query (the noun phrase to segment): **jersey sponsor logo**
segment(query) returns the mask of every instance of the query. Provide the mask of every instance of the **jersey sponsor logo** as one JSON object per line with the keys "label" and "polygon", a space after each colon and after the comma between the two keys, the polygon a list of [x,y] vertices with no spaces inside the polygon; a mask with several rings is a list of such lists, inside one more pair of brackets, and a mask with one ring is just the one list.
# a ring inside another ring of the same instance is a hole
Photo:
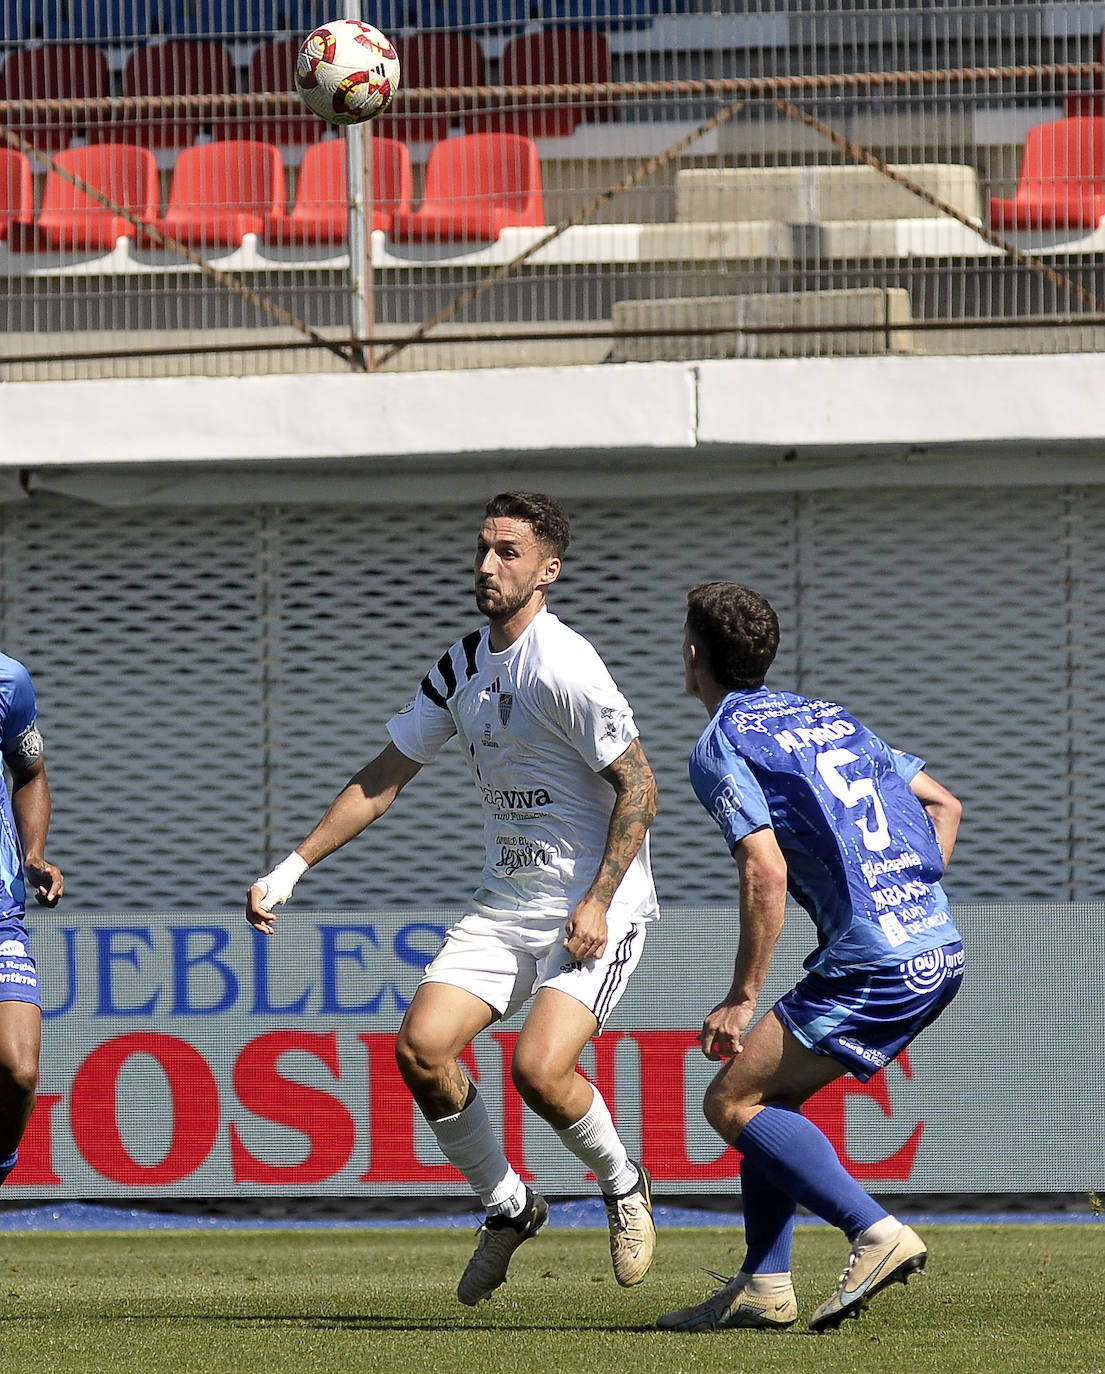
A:
{"label": "jersey sponsor logo", "polygon": [[552,796],[546,788],[540,787],[529,789],[497,789],[485,784],[481,789],[484,803],[499,810],[518,811],[526,811],[549,806],[552,802]]}
{"label": "jersey sponsor logo", "polygon": [[934,991],[945,979],[950,972],[943,948],[938,947],[913,957],[901,966],[902,977],[907,986],[917,993],[925,994]]}
{"label": "jersey sponsor logo", "polygon": [[908,942],[909,936],[896,915],[884,911],[878,918],[878,922],[891,947],[896,948]]}
{"label": "jersey sponsor logo", "polygon": [[555,856],[551,850],[541,845],[525,843],[518,844],[500,844],[500,856],[496,866],[505,873],[509,875],[525,869],[545,868],[551,866]]}
{"label": "jersey sponsor logo", "polygon": [[21,942],[17,940],[7,940],[0,943],[0,957],[27,957],[27,952],[25,945]]}
{"label": "jersey sponsor logo", "polygon": [[911,880],[907,882],[880,889],[875,889],[872,893],[872,899],[876,910],[880,911],[925,899],[930,895],[931,889],[929,885],[919,880]]}
{"label": "jersey sponsor logo", "polygon": [[861,871],[871,887],[875,887],[877,878],[893,873],[898,873],[911,868],[920,868],[923,860],[913,850],[891,858],[877,861],[867,860],[861,866]]}
{"label": "jersey sponsor logo", "polygon": [[795,753],[805,748],[822,746],[856,734],[856,726],[852,721],[842,719],[811,727],[797,727],[780,731],[774,735],[775,741],[789,753]]}
{"label": "jersey sponsor logo", "polygon": [[20,972],[16,972],[5,968],[0,970],[0,983],[34,987],[37,987],[37,977]]}
{"label": "jersey sponsor logo", "polygon": [[717,823],[723,824],[739,811],[742,799],[739,787],[733,774],[726,774],[718,784],[710,798],[709,811]]}
{"label": "jersey sponsor logo", "polygon": [[797,705],[794,701],[783,698],[780,702],[772,698],[757,705],[746,705],[745,709],[736,709],[725,717],[729,724],[738,731],[752,733],[771,733],[769,721],[784,718],[793,719],[799,709],[809,720],[842,714],[844,708],[838,704],[823,700],[815,700]]}

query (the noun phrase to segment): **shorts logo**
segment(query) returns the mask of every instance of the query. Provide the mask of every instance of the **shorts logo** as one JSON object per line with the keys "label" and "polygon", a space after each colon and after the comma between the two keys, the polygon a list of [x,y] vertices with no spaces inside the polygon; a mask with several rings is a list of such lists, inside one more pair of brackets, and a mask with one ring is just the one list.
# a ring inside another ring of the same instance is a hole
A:
{"label": "shorts logo", "polygon": [[513,693],[500,693],[498,701],[498,712],[500,721],[504,729],[507,725],[512,711],[513,703]]}
{"label": "shorts logo", "polygon": [[925,994],[934,991],[944,980],[948,973],[943,949],[939,947],[918,955],[901,965],[903,980],[908,987],[919,994]]}
{"label": "shorts logo", "polygon": [[838,1044],[863,1060],[879,1067],[885,1067],[890,1058],[884,1053],[841,1034],[837,1039]]}

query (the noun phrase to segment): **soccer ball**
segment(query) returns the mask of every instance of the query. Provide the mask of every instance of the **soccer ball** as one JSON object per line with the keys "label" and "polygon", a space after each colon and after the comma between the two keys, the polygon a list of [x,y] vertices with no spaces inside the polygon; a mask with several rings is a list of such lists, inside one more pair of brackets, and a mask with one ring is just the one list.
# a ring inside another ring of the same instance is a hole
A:
{"label": "soccer ball", "polygon": [[298,55],[295,76],[297,90],[308,107],[331,124],[346,125],[369,121],[387,109],[399,84],[400,65],[397,53],[388,38],[367,22],[343,19],[329,22],[317,28],[304,40]]}

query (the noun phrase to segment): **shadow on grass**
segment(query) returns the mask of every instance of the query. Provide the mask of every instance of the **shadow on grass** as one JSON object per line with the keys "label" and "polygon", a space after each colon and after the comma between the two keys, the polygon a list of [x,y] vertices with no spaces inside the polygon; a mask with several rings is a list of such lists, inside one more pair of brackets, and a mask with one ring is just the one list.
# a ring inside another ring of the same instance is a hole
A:
{"label": "shadow on grass", "polygon": [[[158,1323],[192,1323],[248,1330],[264,1326],[330,1331],[455,1332],[459,1330],[510,1333],[573,1330],[603,1332],[613,1334],[632,1334],[657,1331],[654,1323],[613,1323],[579,1320],[566,1327],[562,1320],[520,1322],[454,1318],[432,1315],[422,1318],[408,1314],[339,1314],[328,1316],[272,1312],[245,1315],[232,1313],[201,1313],[177,1310],[160,1312],[124,1313],[99,1313],[100,1319],[127,1324]],[[44,1318],[25,1311],[19,1314],[0,1314],[0,1331]]]}
{"label": "shadow on grass", "polygon": [[[398,1315],[361,1314],[357,1315],[323,1317],[311,1316],[294,1317],[282,1316],[225,1317],[220,1319],[231,1325],[249,1328],[260,1324],[273,1323],[319,1330],[420,1332],[455,1332],[459,1330],[513,1333],[566,1330],[563,1321],[482,1321],[475,1319],[468,1321],[432,1316],[421,1319],[410,1314]],[[613,1334],[632,1334],[657,1330],[654,1323],[620,1324],[580,1320],[572,1323],[571,1330],[605,1332]]]}

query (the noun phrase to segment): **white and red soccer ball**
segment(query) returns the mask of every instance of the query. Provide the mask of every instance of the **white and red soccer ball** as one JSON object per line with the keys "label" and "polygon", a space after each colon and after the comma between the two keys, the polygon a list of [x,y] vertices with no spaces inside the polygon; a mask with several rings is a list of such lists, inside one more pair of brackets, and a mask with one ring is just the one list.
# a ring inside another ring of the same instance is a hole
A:
{"label": "white and red soccer ball", "polygon": [[332,124],[345,125],[367,122],[385,111],[391,102],[400,80],[400,62],[394,47],[387,37],[371,25],[360,20],[340,19],[321,25],[309,34],[300,48],[295,73],[296,88],[308,108]]}

